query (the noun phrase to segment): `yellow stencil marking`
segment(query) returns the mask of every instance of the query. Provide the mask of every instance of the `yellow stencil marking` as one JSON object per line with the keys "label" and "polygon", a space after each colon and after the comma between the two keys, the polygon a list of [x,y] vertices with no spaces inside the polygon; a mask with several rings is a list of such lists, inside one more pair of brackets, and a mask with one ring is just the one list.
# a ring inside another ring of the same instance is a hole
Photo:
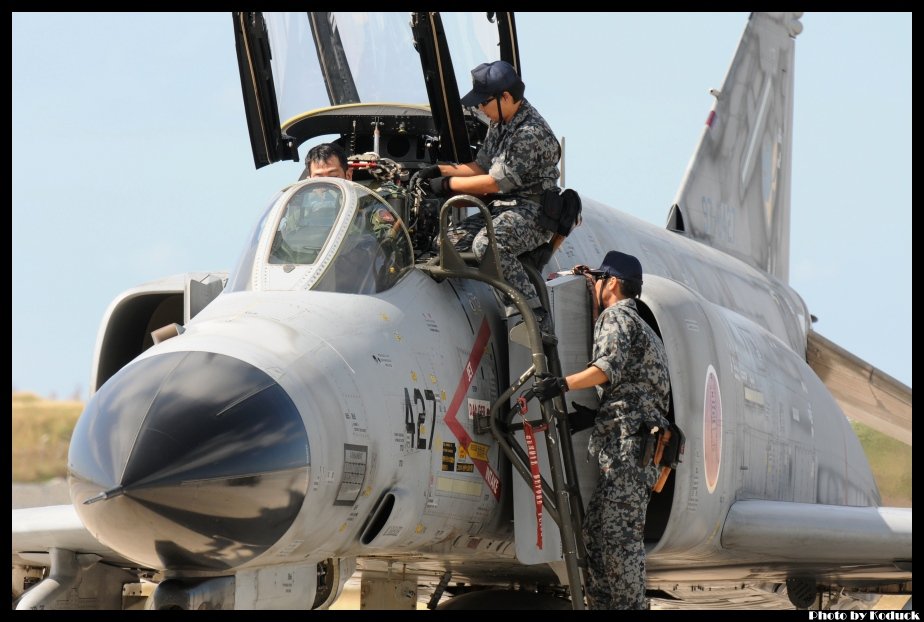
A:
{"label": "yellow stencil marking", "polygon": [[488,459],[488,453],[489,447],[486,445],[472,441],[467,448],[469,454],[473,459],[487,461]]}

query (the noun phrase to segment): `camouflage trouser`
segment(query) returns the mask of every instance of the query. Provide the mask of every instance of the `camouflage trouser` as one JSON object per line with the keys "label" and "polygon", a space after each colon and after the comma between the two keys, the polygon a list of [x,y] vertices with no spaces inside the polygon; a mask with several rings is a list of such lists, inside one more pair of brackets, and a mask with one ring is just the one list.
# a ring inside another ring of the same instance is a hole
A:
{"label": "camouflage trouser", "polygon": [[[625,460],[626,454],[636,455],[635,447],[622,447],[623,451],[612,452],[621,458],[602,465],[599,479],[588,508],[583,529],[587,554],[586,595],[589,609],[647,609],[644,531],[647,506],[659,470],[653,466],[639,468],[636,462]],[[622,440],[636,446],[636,438]]]}
{"label": "camouflage trouser", "polygon": [[[550,233],[537,224],[539,206],[530,202],[521,200],[516,202],[497,201],[492,204],[493,221],[498,253],[498,260],[502,274],[509,284],[522,294],[531,308],[539,305],[537,293],[517,256],[525,252],[533,250],[549,240]],[[449,230],[447,235],[457,249],[461,251],[472,250],[479,260],[483,258],[488,245],[488,239],[483,216],[480,212],[467,218]],[[498,204],[502,204],[501,211],[497,212]],[[506,207],[509,202],[512,206]]]}

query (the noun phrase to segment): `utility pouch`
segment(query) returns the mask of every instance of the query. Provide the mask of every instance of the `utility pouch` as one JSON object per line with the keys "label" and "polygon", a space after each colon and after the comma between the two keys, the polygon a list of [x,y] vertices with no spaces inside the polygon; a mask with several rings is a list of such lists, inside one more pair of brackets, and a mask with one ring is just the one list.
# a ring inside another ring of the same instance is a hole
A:
{"label": "utility pouch", "polygon": [[643,425],[642,430],[640,430],[641,442],[641,450],[638,466],[643,469],[651,464],[655,453],[658,442],[659,434],[659,429],[657,426],[649,428]]}
{"label": "utility pouch", "polygon": [[670,440],[672,433],[670,429],[662,431],[658,436],[657,446],[655,450],[653,461],[656,466],[661,466],[665,449]]}
{"label": "utility pouch", "polygon": [[681,462],[681,458],[685,448],[685,437],[682,431],[675,423],[671,423],[669,428],[659,435],[658,444],[654,457],[654,464],[662,468],[659,478],[653,487],[653,492],[661,492],[671,472]]}
{"label": "utility pouch", "polygon": [[582,203],[580,197],[574,190],[566,189],[560,191],[555,187],[542,192],[540,199],[540,207],[538,219],[538,223],[541,227],[559,235],[566,236],[581,222]]}
{"label": "utility pouch", "polygon": [[681,457],[684,452],[685,444],[685,437],[682,431],[675,423],[671,423],[668,429],[663,430],[659,439],[659,446],[655,456],[654,463],[658,466],[667,466],[671,468],[676,468],[677,464],[681,462]]}

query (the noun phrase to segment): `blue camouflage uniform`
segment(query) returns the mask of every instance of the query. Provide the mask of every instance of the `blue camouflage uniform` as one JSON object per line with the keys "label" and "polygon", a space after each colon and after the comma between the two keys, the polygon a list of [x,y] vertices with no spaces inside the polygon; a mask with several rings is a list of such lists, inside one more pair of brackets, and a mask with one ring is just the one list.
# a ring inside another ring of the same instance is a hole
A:
{"label": "blue camouflage uniform", "polygon": [[[498,259],[504,278],[526,298],[530,307],[540,306],[537,294],[516,256],[534,249],[549,240],[552,233],[538,225],[539,196],[544,189],[555,188],[559,173],[557,163],[560,158],[560,149],[558,141],[547,123],[527,100],[523,99],[520,107],[510,121],[503,123],[492,122],[475,162],[493,178],[504,198],[495,200],[490,205],[498,250]],[[489,244],[482,213],[476,213],[449,230],[448,236],[457,249],[465,251],[471,249],[481,261]]]}
{"label": "blue camouflage uniform", "polygon": [[642,425],[667,428],[670,384],[664,348],[660,338],[638,314],[635,299],[623,299],[602,311],[595,325],[592,364],[605,372],[609,382],[602,386],[601,406],[588,445],[589,452],[599,462],[600,476],[589,505],[583,529],[587,553],[586,595],[590,609],[647,609],[644,534],[646,511],[652,488],[659,475],[659,469],[652,464],[642,467],[638,466],[644,442],[639,432]]}

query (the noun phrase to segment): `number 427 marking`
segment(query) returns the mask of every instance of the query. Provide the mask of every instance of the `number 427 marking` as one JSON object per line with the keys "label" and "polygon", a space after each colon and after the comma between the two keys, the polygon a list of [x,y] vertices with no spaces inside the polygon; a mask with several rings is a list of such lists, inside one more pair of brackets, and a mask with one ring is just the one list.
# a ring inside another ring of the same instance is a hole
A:
{"label": "number 427 marking", "polygon": [[[406,432],[411,435],[411,446],[420,449],[427,449],[432,447],[433,436],[435,427],[436,407],[436,398],[432,390],[428,389],[422,392],[417,387],[413,391],[414,395],[413,404],[411,399],[409,389],[405,387],[405,414]],[[431,405],[429,438],[426,434],[426,406],[428,401]],[[418,409],[415,414],[415,405]]]}

